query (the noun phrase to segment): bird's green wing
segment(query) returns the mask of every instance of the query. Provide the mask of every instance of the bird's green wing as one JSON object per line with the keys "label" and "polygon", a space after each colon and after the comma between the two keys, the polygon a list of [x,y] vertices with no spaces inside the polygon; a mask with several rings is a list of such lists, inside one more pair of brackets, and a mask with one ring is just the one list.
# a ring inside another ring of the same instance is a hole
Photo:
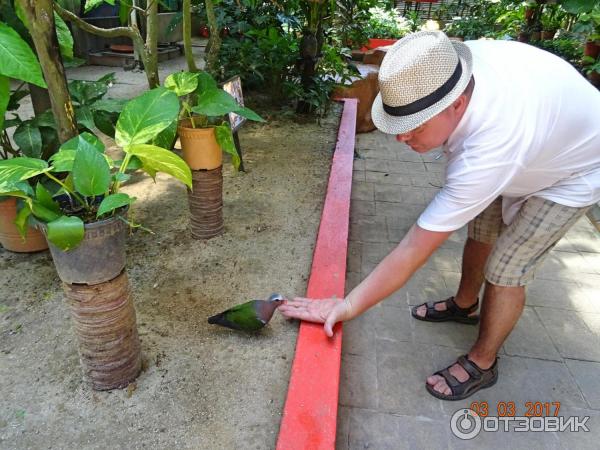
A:
{"label": "bird's green wing", "polygon": [[255,306],[255,301],[250,301],[233,307],[224,313],[225,318],[229,321],[234,323],[239,326],[239,328],[245,331],[255,331],[260,329],[266,324],[257,317],[257,312]]}

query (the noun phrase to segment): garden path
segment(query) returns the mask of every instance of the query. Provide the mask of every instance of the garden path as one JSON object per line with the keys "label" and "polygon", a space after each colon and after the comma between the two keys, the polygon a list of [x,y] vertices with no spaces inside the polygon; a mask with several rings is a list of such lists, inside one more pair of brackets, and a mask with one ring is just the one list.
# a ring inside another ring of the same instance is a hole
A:
{"label": "garden path", "polygon": [[[585,216],[569,232],[551,253],[528,290],[525,312],[501,350],[498,383],[465,401],[445,402],[428,395],[424,385],[427,376],[453,362],[458,355],[466,353],[477,336],[477,327],[452,323],[434,324],[411,319],[409,306],[432,300],[444,299],[455,293],[459,281],[462,246],[466,237],[466,229],[455,232],[405,287],[358,318],[344,325],[337,445],[337,449],[365,449],[522,448],[597,448],[600,437],[600,234]],[[421,156],[388,135],[375,131],[357,137],[351,212],[351,221],[347,277],[347,291],[357,284],[400,240],[442,184],[443,158],[436,160],[437,150]],[[561,402],[560,415],[591,416],[587,423],[590,432],[481,432],[474,440],[464,441],[452,435],[449,421],[454,412],[475,402],[487,402],[491,415],[495,415],[498,404],[511,401],[515,403],[517,416],[526,412],[526,402]]]}

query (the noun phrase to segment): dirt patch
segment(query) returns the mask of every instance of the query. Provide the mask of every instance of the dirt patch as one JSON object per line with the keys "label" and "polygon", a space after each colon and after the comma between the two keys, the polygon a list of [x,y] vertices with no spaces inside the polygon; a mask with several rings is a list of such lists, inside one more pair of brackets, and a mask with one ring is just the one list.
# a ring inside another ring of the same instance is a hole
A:
{"label": "dirt patch", "polygon": [[276,290],[290,296],[305,293],[341,109],[336,105],[320,126],[314,123],[300,124],[282,118],[270,120],[266,125],[246,125],[240,134],[248,174],[235,174],[228,163],[224,168],[224,200],[225,234],[206,242],[191,240],[185,188],[167,177],[158,175],[156,184],[146,176],[136,176],[123,190],[138,198],[135,207],[136,219],[157,234],[135,232],[128,241],[128,271],[136,308],[145,368],[133,386],[112,392],[94,392],[82,380],[76,344],[64,296],[49,254],[23,255],[0,251],[0,447],[14,449],[109,449],[117,448],[212,449],[262,449],[274,447],[283,408],[298,327],[276,314],[270,325],[258,335],[248,336],[206,324],[207,316],[249,299],[265,297]]}

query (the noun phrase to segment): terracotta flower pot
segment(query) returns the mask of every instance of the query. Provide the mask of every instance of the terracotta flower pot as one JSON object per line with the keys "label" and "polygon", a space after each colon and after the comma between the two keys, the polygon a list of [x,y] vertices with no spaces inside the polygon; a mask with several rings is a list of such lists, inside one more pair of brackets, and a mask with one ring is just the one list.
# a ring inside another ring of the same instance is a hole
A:
{"label": "terracotta flower pot", "polygon": [[596,59],[600,54],[600,45],[594,41],[589,41],[585,43],[584,50],[584,56],[588,56],[594,59]]}
{"label": "terracotta flower pot", "polygon": [[222,151],[217,143],[215,135],[214,128],[192,128],[189,120],[185,120],[180,122],[178,129],[182,150],[182,157],[192,170],[212,170],[222,166]]}
{"label": "terracotta flower pot", "polygon": [[46,240],[42,233],[36,228],[29,227],[24,241],[14,223],[17,214],[16,205],[16,198],[9,198],[0,202],[0,242],[5,249],[14,252],[36,252],[48,249]]}
{"label": "terracotta flower pot", "polygon": [[553,40],[556,33],[556,30],[545,30],[547,31],[542,31],[542,39],[545,40]]}
{"label": "terracotta flower pot", "polygon": [[591,72],[587,74],[587,77],[591,84],[596,87],[600,87],[600,73],[596,72]]}

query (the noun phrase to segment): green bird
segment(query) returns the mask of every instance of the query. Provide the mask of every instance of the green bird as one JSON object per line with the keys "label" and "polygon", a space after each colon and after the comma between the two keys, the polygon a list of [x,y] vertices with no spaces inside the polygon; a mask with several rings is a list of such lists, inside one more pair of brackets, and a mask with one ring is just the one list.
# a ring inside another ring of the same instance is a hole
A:
{"label": "green bird", "polygon": [[270,296],[268,300],[252,300],[242,304],[233,307],[223,312],[208,318],[208,324],[216,324],[236,330],[251,332],[260,330],[269,322],[272,317],[275,310],[282,304],[285,299],[281,294],[274,293]]}

